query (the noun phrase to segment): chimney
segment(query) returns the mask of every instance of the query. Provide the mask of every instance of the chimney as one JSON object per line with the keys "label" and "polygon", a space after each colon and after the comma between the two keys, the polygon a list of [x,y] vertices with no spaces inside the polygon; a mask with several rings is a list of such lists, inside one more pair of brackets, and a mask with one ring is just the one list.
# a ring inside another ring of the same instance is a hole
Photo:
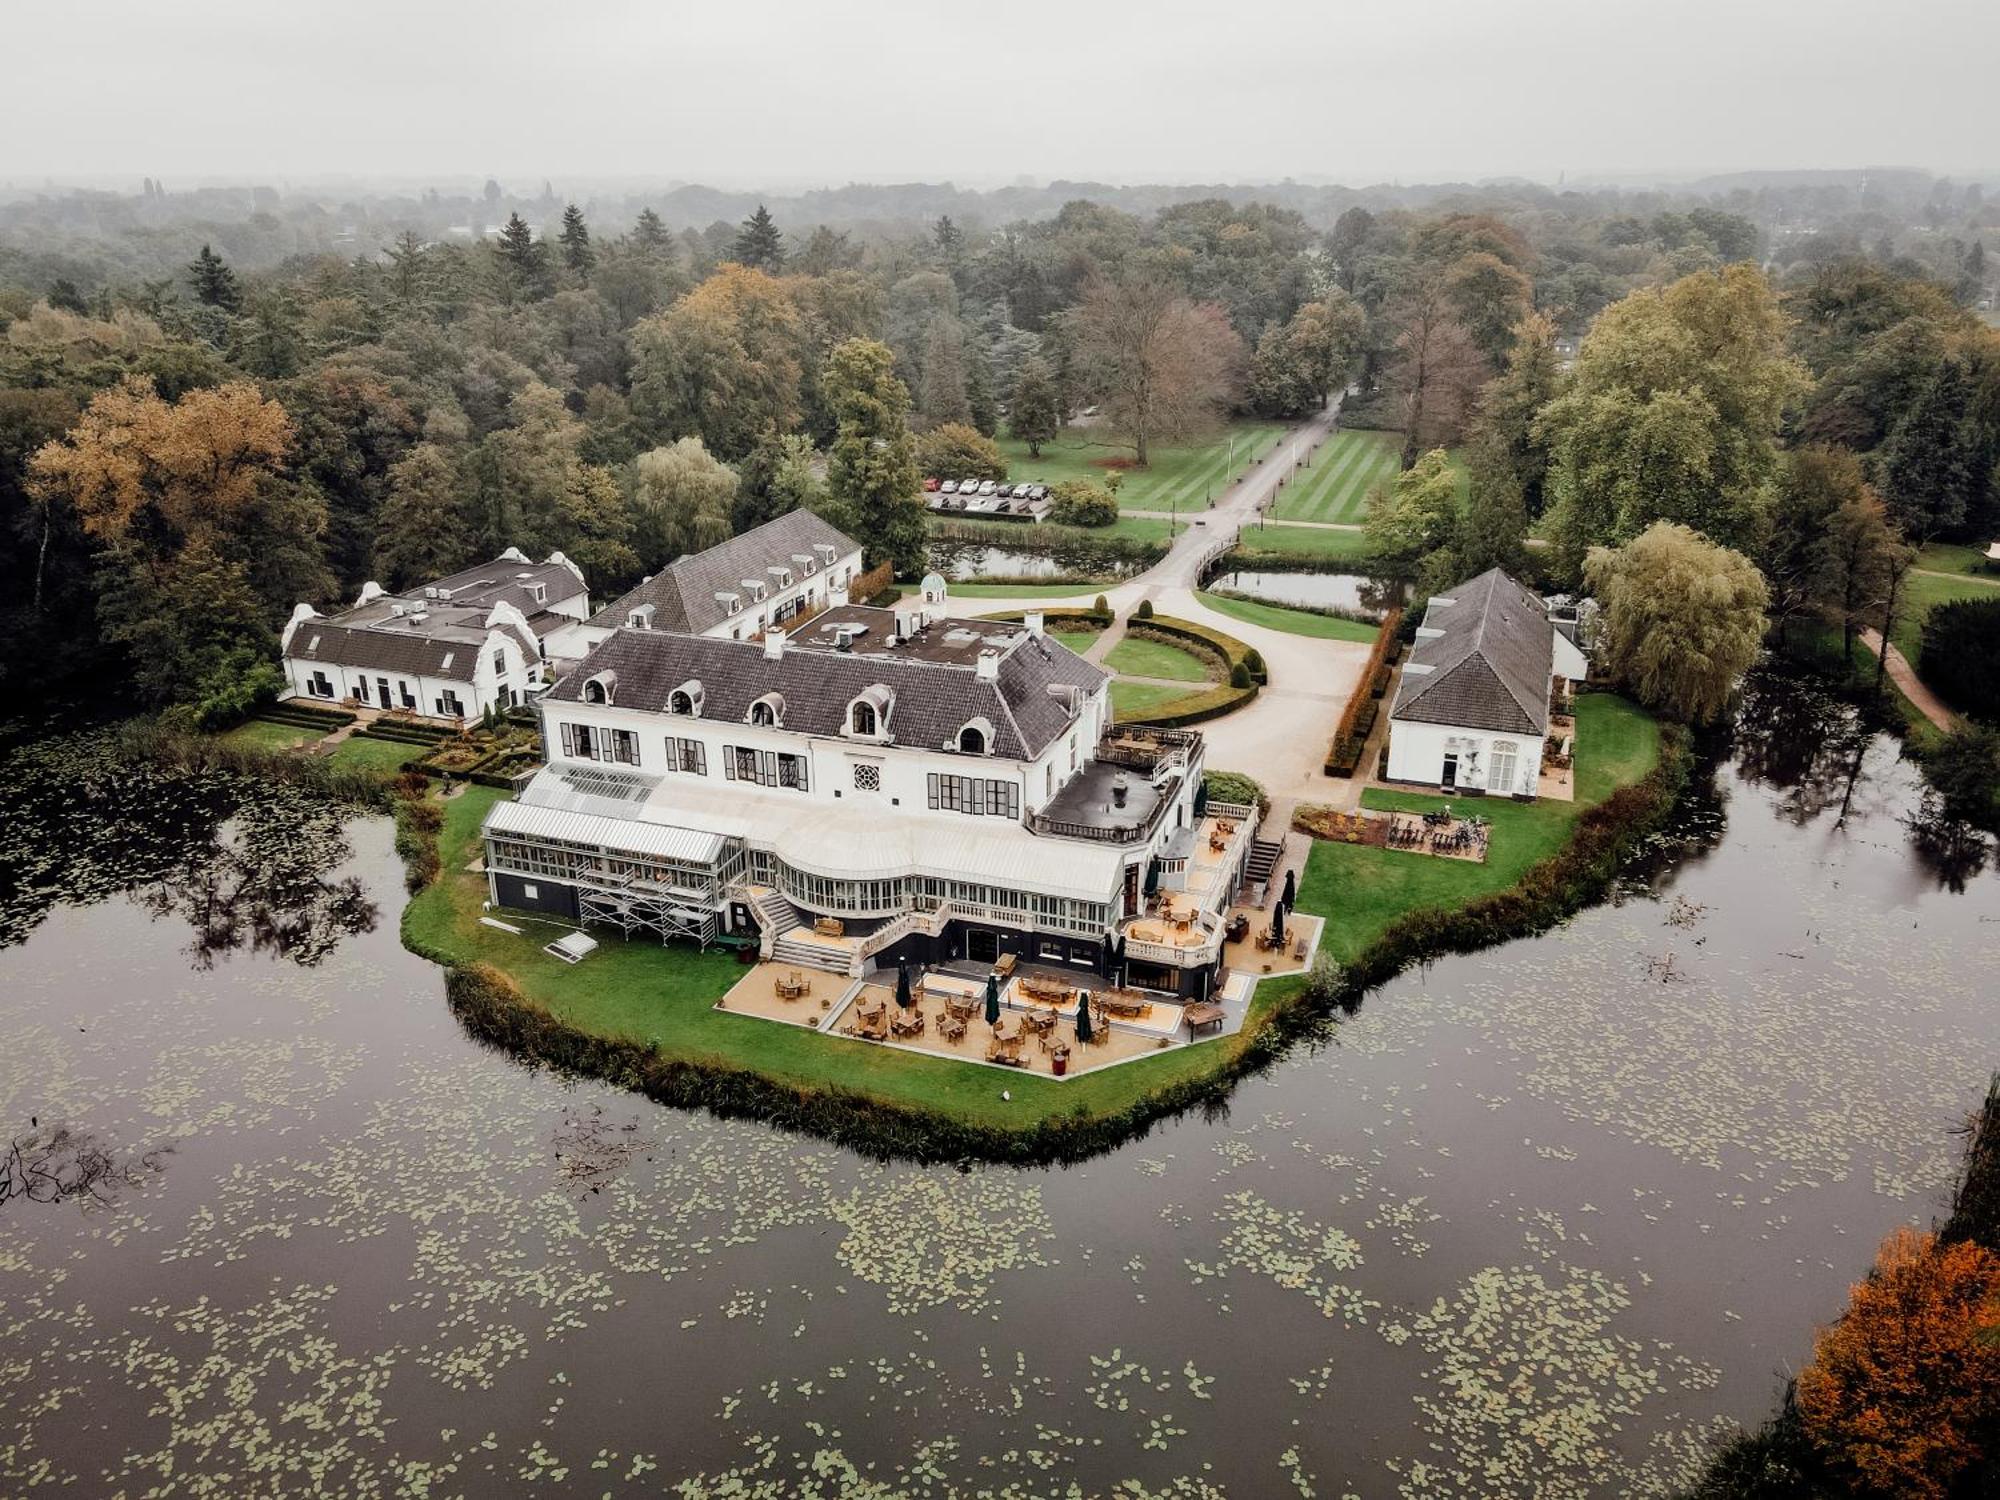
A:
{"label": "chimney", "polygon": [[1027,612],[1023,618],[1029,635],[1038,637],[1044,635],[1044,614],[1040,610]]}
{"label": "chimney", "polygon": [[1000,656],[996,651],[982,651],[977,658],[976,667],[977,678],[982,681],[997,682],[999,674]]}
{"label": "chimney", "polygon": [[1128,796],[1128,779],[1122,771],[1115,776],[1112,787],[1112,801],[1115,808],[1123,809],[1126,805]]}
{"label": "chimney", "polygon": [[782,659],[785,651],[785,634],[781,631],[774,629],[766,631],[763,640],[765,659],[775,661]]}

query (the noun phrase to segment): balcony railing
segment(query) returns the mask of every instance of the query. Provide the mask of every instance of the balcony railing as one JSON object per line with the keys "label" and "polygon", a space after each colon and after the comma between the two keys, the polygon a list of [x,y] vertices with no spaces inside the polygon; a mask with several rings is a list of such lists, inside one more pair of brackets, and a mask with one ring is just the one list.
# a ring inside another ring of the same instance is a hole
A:
{"label": "balcony railing", "polygon": [[1176,801],[1182,779],[1177,774],[1158,790],[1159,801],[1142,823],[1131,825],[1099,824],[1054,818],[1042,813],[1031,813],[1023,820],[1030,831],[1039,835],[1070,838],[1117,845],[1141,843],[1149,839],[1166,811]]}

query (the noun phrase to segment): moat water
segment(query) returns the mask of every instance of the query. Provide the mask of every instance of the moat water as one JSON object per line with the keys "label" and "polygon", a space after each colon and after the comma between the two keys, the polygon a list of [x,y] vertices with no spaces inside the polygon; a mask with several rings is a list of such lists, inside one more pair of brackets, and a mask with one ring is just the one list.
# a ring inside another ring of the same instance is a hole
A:
{"label": "moat water", "polygon": [[1888,1230],[1940,1212],[1955,1170],[1959,1126],[2000,1058],[2000,878],[1973,858],[1946,868],[1912,834],[1919,784],[1896,750],[1803,687],[1766,680],[1707,789],[1609,901],[1550,934],[1412,972],[1370,997],[1324,1046],[1299,1050],[1238,1090],[1225,1114],[1176,1120],[1087,1165],[1043,1171],[887,1166],[751,1123],[719,1121],[527,1068],[464,1037],[445,1008],[439,972],[398,946],[402,886],[387,819],[344,817],[286,790],[123,769],[90,733],[19,744],[4,755],[9,814],[0,827],[0,1123],[33,1153],[58,1124],[102,1154],[96,1198],[0,1203],[0,1494],[636,1495],[1603,1496],[1667,1493],[1695,1468],[1719,1423],[1759,1420]]}

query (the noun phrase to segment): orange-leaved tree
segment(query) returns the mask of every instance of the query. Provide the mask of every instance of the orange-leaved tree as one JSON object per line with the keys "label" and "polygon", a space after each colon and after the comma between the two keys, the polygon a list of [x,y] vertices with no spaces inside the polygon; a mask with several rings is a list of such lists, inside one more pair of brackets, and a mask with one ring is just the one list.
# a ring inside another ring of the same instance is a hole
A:
{"label": "orange-leaved tree", "polygon": [[2000,1256],[1968,1241],[1944,1245],[1934,1235],[1903,1228],[1885,1241],[1867,1278],[1853,1288],[1849,1309],[1816,1340],[1814,1359],[1797,1381],[1797,1403],[1808,1433],[1833,1466],[1851,1477],[1863,1492],[1941,1500],[1954,1477],[1980,1456],[1980,1430],[2000,1415]]}

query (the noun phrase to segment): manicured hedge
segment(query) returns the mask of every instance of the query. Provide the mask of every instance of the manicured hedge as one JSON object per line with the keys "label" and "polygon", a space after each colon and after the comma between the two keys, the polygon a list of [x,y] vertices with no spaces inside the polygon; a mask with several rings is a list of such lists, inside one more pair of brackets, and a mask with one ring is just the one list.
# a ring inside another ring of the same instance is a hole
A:
{"label": "manicured hedge", "polygon": [[1389,664],[1400,649],[1398,638],[1406,615],[1399,607],[1390,611],[1382,620],[1360,683],[1351,697],[1337,727],[1323,768],[1326,775],[1350,779],[1359,767],[1367,739],[1381,712],[1380,701],[1388,689]]}
{"label": "manicured hedge", "polygon": [[1254,685],[1246,688],[1224,684],[1180,698],[1171,699],[1159,709],[1118,722],[1162,727],[1185,727],[1221,717],[1245,705],[1255,697],[1258,690]]}
{"label": "manicured hedge", "polygon": [[[1043,615],[1045,627],[1052,628],[1063,622],[1074,622],[1098,629],[1107,628],[1115,619],[1115,614],[1108,608],[1058,607],[1038,611]],[[979,618],[1009,622],[1024,622],[1027,611],[1017,610],[983,615]]]}
{"label": "manicured hedge", "polygon": [[322,705],[299,699],[288,699],[272,703],[259,710],[253,717],[290,724],[334,729],[353,722],[356,717],[354,712],[338,707]]}
{"label": "manicured hedge", "polygon": [[1247,667],[1254,682],[1260,686],[1268,683],[1268,669],[1258,654],[1241,640],[1196,622],[1174,617],[1156,615],[1143,621],[1143,628],[1134,627],[1133,633],[1165,637],[1165,643],[1188,646],[1219,655],[1225,672],[1240,662]]}
{"label": "manicured hedge", "polygon": [[378,721],[372,724],[362,726],[353,732],[358,736],[410,744],[425,747],[435,747],[454,732],[438,727],[387,721]]}

